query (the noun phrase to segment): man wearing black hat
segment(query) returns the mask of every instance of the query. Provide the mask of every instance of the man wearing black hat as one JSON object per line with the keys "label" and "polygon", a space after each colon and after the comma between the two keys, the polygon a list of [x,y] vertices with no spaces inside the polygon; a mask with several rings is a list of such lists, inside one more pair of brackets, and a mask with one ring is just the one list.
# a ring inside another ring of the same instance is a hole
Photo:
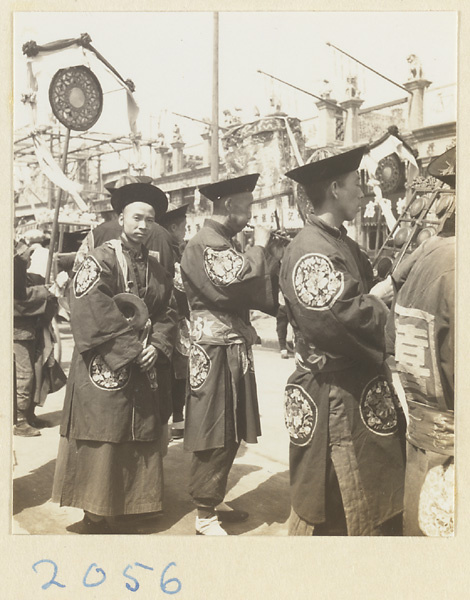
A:
{"label": "man wearing black hat", "polygon": [[[113,206],[118,214],[123,233],[118,240],[112,240],[91,251],[82,263],[73,280],[71,296],[71,325],[75,343],[66,394],[60,432],[61,436],[52,497],[62,505],[80,507],[86,512],[79,533],[108,533],[118,526],[123,516],[161,511],[163,480],[162,464],[164,428],[168,414],[164,387],[155,385],[155,365],[170,361],[176,334],[175,311],[170,301],[172,286],[171,279],[156,259],[149,255],[144,243],[156,215],[161,214],[168,204],[165,194],[157,187],[142,183],[132,183],[119,188],[113,195]],[[121,310],[122,292],[126,307]]]}
{"label": "man wearing black hat", "polygon": [[380,525],[402,512],[403,480],[403,457],[398,431],[398,417],[391,391],[381,373],[384,354],[384,328],[389,310],[383,300],[391,299],[391,285],[383,282],[371,290],[372,270],[368,259],[353,240],[348,237],[342,223],[353,220],[359,209],[363,195],[358,170],[365,148],[359,148],[320,160],[288,172],[288,176],[302,185],[314,209],[306,224],[286,250],[281,266],[280,283],[295,336],[296,352],[296,370],[288,381],[285,392],[285,420],[290,438],[290,473],[292,510],[289,525],[289,535],[380,535]]}
{"label": "man wearing black hat", "polygon": [[456,149],[454,146],[429,164],[428,173],[450,186],[444,189],[437,204],[436,215],[440,220],[439,234],[424,242],[392,273],[397,295],[387,323],[387,352],[396,359],[390,365],[398,373],[405,395],[409,419],[407,431],[407,456],[404,503],[404,535],[431,536],[452,536],[454,529],[454,340],[455,296],[455,180]]}
{"label": "man wearing black hat", "polygon": [[[164,228],[158,223],[166,210],[167,205],[163,202],[158,208],[158,212],[155,216],[155,222],[150,225],[150,230],[145,242],[146,248],[150,251],[151,255],[155,256],[172,277],[174,273],[174,266],[171,245],[164,233]],[[96,248],[105,242],[114,239],[119,239],[122,232],[122,228],[117,217],[107,221],[105,221],[90,231],[83,241],[76,255],[73,269],[75,273],[86,256],[92,249]],[[139,176],[125,175],[118,179],[115,183],[105,186],[111,197],[119,188],[132,183],[144,183],[151,184],[152,178],[148,176]],[[110,203],[116,211],[112,198]]]}
{"label": "man wearing black hat", "polygon": [[188,369],[188,360],[190,343],[189,334],[189,308],[181,277],[181,268],[180,264],[186,232],[186,214],[189,204],[178,206],[170,204],[165,215],[161,218],[160,223],[167,233],[173,250],[175,273],[173,281],[174,287],[173,291],[178,310],[178,330],[176,342],[172,357],[171,366],[172,425],[171,436],[175,439],[184,437],[184,421],[183,412],[185,403]]}
{"label": "man wearing black hat", "polygon": [[228,475],[241,440],[255,444],[261,432],[252,352],[251,347],[257,338],[256,332],[249,322],[249,310],[254,308],[274,315],[277,307],[277,290],[271,279],[271,269],[276,265],[268,258],[267,249],[270,236],[269,230],[255,226],[254,245],[243,254],[237,250],[232,238],[246,226],[251,216],[252,193],[260,175],[252,174],[211,184],[200,188],[200,192],[213,202],[213,217],[205,221],[203,228],[188,242],[181,263],[182,277],[190,308],[190,329],[191,341],[189,378],[191,393],[186,405],[185,430],[185,449],[193,452],[190,476],[190,493],[197,507],[196,533],[206,535],[227,535],[219,522],[243,520],[249,516],[246,512],[232,510],[223,503]]}

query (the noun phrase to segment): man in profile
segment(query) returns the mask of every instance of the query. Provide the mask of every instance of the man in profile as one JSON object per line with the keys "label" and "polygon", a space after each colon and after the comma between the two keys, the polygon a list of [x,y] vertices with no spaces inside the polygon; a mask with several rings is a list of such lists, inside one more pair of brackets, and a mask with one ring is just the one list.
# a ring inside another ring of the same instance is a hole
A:
{"label": "man in profile", "polygon": [[395,517],[399,520],[402,509],[404,465],[398,429],[398,417],[391,391],[382,374],[384,355],[384,329],[389,310],[385,303],[393,298],[390,279],[373,287],[372,268],[365,253],[347,234],[342,222],[353,220],[360,208],[363,195],[358,169],[365,149],[361,147],[313,162],[289,172],[287,176],[301,184],[314,209],[305,226],[286,249],[281,266],[280,283],[295,336],[296,354],[296,369],[289,379],[285,391],[285,420],[290,438],[290,474],[292,510],[289,525],[289,535],[379,535],[383,533],[383,524]]}
{"label": "man in profile", "polygon": [[249,321],[249,310],[254,308],[274,315],[277,308],[277,286],[272,276],[276,263],[269,252],[270,231],[258,225],[254,231],[254,245],[243,254],[238,250],[232,238],[244,229],[251,217],[254,189],[260,174],[253,174],[214,183],[200,188],[200,192],[213,203],[213,217],[206,220],[203,227],[188,243],[181,261],[182,277],[190,308],[190,327],[191,345],[189,361],[190,396],[186,405],[185,430],[185,449],[193,452],[190,474],[190,493],[197,508],[196,533],[203,535],[228,535],[219,522],[241,521],[249,517],[246,512],[232,509],[223,503],[229,473],[241,441],[255,443],[261,433],[252,347],[258,336]]}

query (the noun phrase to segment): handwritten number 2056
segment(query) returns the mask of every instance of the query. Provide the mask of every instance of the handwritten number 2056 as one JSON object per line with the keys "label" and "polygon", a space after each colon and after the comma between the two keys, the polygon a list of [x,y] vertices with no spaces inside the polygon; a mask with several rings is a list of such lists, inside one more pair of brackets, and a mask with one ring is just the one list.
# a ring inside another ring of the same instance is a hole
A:
{"label": "handwritten number 2056", "polygon": [[[104,583],[106,579],[106,574],[104,570],[98,567],[96,563],[92,563],[86,571],[82,581],[83,586],[89,588],[98,586]],[[167,571],[177,563],[171,562],[163,569],[160,580],[160,588],[166,594],[173,595],[178,593],[182,587],[181,581],[177,578],[166,578]],[[56,580],[58,572],[58,568],[56,563],[49,559],[42,559],[32,565],[33,570],[37,573],[37,567],[41,564],[51,564],[53,570],[51,579],[40,587],[45,590],[54,585],[61,588],[65,588],[65,585]],[[124,577],[132,581],[132,585],[126,582],[126,587],[130,592],[135,592],[141,587],[135,576],[129,574],[129,572],[134,566],[153,571],[154,569],[141,563],[136,562],[134,565],[127,565],[123,572]]]}

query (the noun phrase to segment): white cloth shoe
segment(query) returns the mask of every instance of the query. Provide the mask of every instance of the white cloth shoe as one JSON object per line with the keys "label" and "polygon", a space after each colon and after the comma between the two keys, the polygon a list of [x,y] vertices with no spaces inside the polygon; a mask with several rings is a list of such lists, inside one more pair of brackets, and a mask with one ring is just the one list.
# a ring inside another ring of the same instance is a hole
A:
{"label": "white cloth shoe", "polygon": [[196,535],[224,536],[229,534],[222,528],[218,520],[217,515],[209,518],[202,518],[196,517]]}

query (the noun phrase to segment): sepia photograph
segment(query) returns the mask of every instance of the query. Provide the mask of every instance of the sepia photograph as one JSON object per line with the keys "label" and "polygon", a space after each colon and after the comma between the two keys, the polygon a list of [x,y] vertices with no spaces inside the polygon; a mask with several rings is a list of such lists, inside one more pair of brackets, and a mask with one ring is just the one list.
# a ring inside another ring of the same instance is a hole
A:
{"label": "sepia photograph", "polygon": [[11,535],[16,536],[295,536],[453,537],[456,532],[454,466],[454,394],[458,13],[454,11],[382,12],[13,12],[13,96],[12,182],[13,224],[12,406]]}

